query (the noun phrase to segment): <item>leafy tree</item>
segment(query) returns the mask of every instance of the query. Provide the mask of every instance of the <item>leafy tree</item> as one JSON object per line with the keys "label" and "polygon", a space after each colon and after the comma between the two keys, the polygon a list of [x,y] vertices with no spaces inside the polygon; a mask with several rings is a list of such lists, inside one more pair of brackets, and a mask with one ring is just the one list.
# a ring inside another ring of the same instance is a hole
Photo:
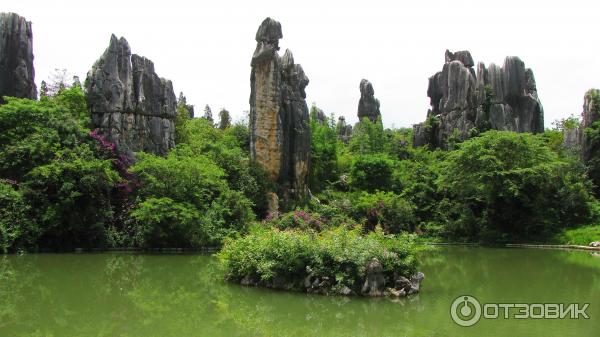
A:
{"label": "leafy tree", "polygon": [[318,122],[316,115],[317,108],[314,104],[311,109],[311,153],[311,165],[309,175],[309,186],[315,193],[324,188],[327,182],[331,183],[338,179],[337,160],[338,145],[337,134],[334,123],[334,117],[333,115],[326,119],[326,122],[322,124]]}
{"label": "leafy tree", "polygon": [[570,130],[579,127],[580,123],[580,119],[573,115],[568,116],[570,117],[554,120],[556,121],[552,122],[553,130],[562,132],[566,130]]}
{"label": "leafy tree", "polygon": [[[41,247],[64,249],[71,247],[100,246],[104,241],[104,225],[112,221],[114,213],[113,194],[121,179],[120,174],[115,170],[112,158],[105,158],[98,149],[98,144],[90,135],[90,131],[86,127],[89,122],[83,93],[80,87],[74,86],[62,90],[54,96],[39,101],[9,98],[7,104],[0,106],[0,177],[13,181],[22,197],[23,203],[32,207],[23,215],[17,212],[15,216],[24,217],[22,233],[37,233],[28,238],[39,238],[37,245]],[[18,246],[34,247],[36,240],[26,240]]]}
{"label": "leafy tree", "polygon": [[381,190],[383,191],[391,189],[391,180],[392,176],[393,162],[387,155],[381,154],[366,154],[357,157],[353,162],[350,175],[351,179],[351,183],[354,188],[359,190],[372,191]]}
{"label": "leafy tree", "polygon": [[[251,208],[252,203],[240,192],[231,190],[224,178],[225,172],[207,156],[193,155],[186,145],[164,158],[148,154],[140,154],[139,160],[132,168],[132,172],[137,175],[140,181],[139,195],[140,201],[130,214],[136,222],[135,230],[142,239],[142,245],[152,247],[197,247],[217,245],[227,236],[244,230],[248,222],[255,218]],[[163,207],[167,208],[163,211],[158,211]]]}
{"label": "leafy tree", "polygon": [[246,126],[238,124],[224,130],[215,129],[211,123],[204,118],[191,120],[186,126],[184,131],[186,142],[174,150],[181,152],[181,156],[190,156],[205,155],[210,157],[225,173],[225,177],[231,189],[240,191],[248,198],[254,202],[254,211],[259,215],[263,215],[267,207],[266,195],[268,191],[273,189],[263,169],[257,164],[251,161],[249,155],[249,131]]}
{"label": "leafy tree", "polygon": [[0,253],[12,252],[34,246],[39,236],[39,229],[31,220],[30,213],[31,209],[21,192],[17,189],[14,182],[0,180]]}
{"label": "leafy tree", "polygon": [[201,117],[207,120],[211,123],[215,123],[214,122],[211,109],[209,105],[207,104],[204,109],[204,115]]}
{"label": "leafy tree", "polygon": [[45,80],[43,80],[41,81],[40,90],[40,98],[44,98],[48,96],[49,92],[48,93],[48,88],[47,84]]}
{"label": "leafy tree", "polygon": [[352,152],[359,154],[367,154],[380,153],[384,151],[385,139],[383,126],[380,117],[374,122],[372,122],[366,117],[357,124],[353,130],[353,134],[349,145]]}
{"label": "leafy tree", "polygon": [[183,134],[184,136],[183,126],[192,118],[194,113],[192,105],[188,105],[186,98],[181,91],[178,98],[176,110],[177,114],[175,121],[175,142],[178,143],[184,141]]}
{"label": "leafy tree", "polygon": [[412,232],[416,227],[415,209],[414,205],[392,192],[376,192],[371,194],[363,191],[353,201],[353,215],[356,220],[364,219],[365,228],[368,230],[373,230],[379,225],[386,233],[399,233],[402,231],[407,231]]}
{"label": "leafy tree", "polygon": [[23,183],[26,198],[34,210],[35,215],[42,227],[41,246],[62,249],[81,247],[96,247],[105,243],[105,225],[112,221],[114,214],[112,199],[115,186],[121,181],[119,174],[114,170],[112,161],[97,158],[91,146],[87,144],[83,144],[74,148],[59,150],[50,162],[36,167],[27,174]]}
{"label": "leafy tree", "polygon": [[529,134],[520,134],[509,132],[490,131],[461,144],[458,150],[449,153],[440,171],[441,175],[438,184],[448,198],[438,206],[445,209],[444,213],[448,228],[454,235],[487,241],[506,241],[543,240],[564,227],[585,223],[590,220],[593,200],[590,194],[590,185],[580,164],[568,157],[562,158],[548,148],[540,138]]}
{"label": "leafy tree", "polygon": [[219,113],[219,128],[222,130],[229,128],[231,125],[231,117],[229,111],[228,111],[224,108],[223,107]]}
{"label": "leafy tree", "polygon": [[410,158],[397,162],[392,173],[392,191],[416,206],[414,211],[417,223],[420,227],[420,230],[424,230],[428,226],[433,225],[437,219],[435,215],[437,205],[442,198],[438,190],[437,180],[440,174],[441,169],[440,164],[448,152],[440,150],[431,151],[422,147],[410,151]]}
{"label": "leafy tree", "polygon": [[590,127],[584,129],[586,140],[586,144],[584,144],[583,153],[584,153],[583,158],[587,167],[588,176],[591,178],[595,186],[594,189],[596,197],[600,195],[600,90],[592,89],[587,94],[591,100],[590,105],[591,109],[590,114],[591,120],[595,120]]}
{"label": "leafy tree", "polygon": [[64,89],[71,87],[68,79],[73,78],[70,74],[67,69],[63,69],[55,68],[53,72],[50,75],[50,77],[47,83],[47,96],[54,96]]}

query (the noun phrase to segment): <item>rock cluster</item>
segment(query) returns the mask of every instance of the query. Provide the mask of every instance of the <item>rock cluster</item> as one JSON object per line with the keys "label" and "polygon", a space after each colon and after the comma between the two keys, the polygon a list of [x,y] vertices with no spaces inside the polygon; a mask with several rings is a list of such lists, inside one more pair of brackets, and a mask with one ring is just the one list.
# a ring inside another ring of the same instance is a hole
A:
{"label": "rock cluster", "polygon": [[176,99],[171,81],[159,77],[154,70],[154,65],[152,61],[144,57],[132,54],[128,42],[123,38],[118,39],[112,34],[109,45],[104,53],[96,62],[88,73],[85,83],[86,97],[92,118],[93,125],[110,141],[116,144],[118,151],[130,159],[134,159],[134,152],[141,151],[165,156],[174,145],[174,120],[176,116]]}
{"label": "rock cluster", "polygon": [[327,117],[325,113],[322,109],[315,107],[314,106],[315,111],[315,115],[313,116],[316,121],[319,125],[324,125],[327,121]]}
{"label": "rock cluster", "polygon": [[511,56],[506,58],[502,68],[492,63],[487,67],[482,63],[478,64],[475,72],[473,58],[468,51],[451,52],[447,50],[445,56],[445,63],[442,70],[430,78],[427,93],[430,100],[431,108],[428,112],[428,121],[413,126],[413,146],[419,146],[428,144],[434,147],[445,147],[450,137],[455,137],[462,141],[474,134],[490,129],[510,131],[538,133],[544,130],[542,105],[538,97],[533,72],[517,57]]}
{"label": "rock cluster", "polygon": [[37,99],[37,89],[34,80],[35,74],[33,64],[33,50],[31,22],[26,21],[26,19],[14,13],[0,13],[0,103],[2,103],[2,96]]}
{"label": "rock cluster", "polygon": [[310,142],[310,124],[308,107],[305,100],[306,96],[305,88],[310,81],[299,64],[295,64],[291,50],[286,50],[282,58],[278,55],[279,41],[283,36],[280,23],[267,17],[260,26],[256,34],[257,45],[251,61],[250,132],[251,157],[264,167],[270,180],[279,184],[279,193],[284,200],[304,198],[308,195],[307,180],[309,166]]}
{"label": "rock cluster", "polygon": [[566,129],[563,130],[563,145],[567,148],[574,152],[580,153],[581,157],[584,162],[588,162],[592,158],[593,152],[592,144],[586,135],[585,130],[586,128],[590,128],[594,122],[600,120],[600,93],[600,89],[590,89],[585,93],[584,98],[583,110],[581,114],[581,122],[576,128]]}
{"label": "rock cluster", "polygon": [[338,139],[347,144],[349,141],[352,135],[353,128],[351,124],[347,124],[345,120],[345,117],[341,116],[340,116],[336,125],[336,127],[338,135]]}
{"label": "rock cluster", "polygon": [[585,129],[592,127],[592,124],[600,119],[600,97],[600,90],[596,89],[591,89],[584,95],[584,101],[581,124],[577,130],[578,141],[582,152],[582,158],[585,163],[592,159],[593,153],[592,145],[585,133]]}
{"label": "rock cluster", "polygon": [[381,116],[380,111],[380,104],[379,100],[374,97],[374,90],[372,85],[367,79],[362,79],[359,86],[361,95],[358,106],[358,114],[359,121],[366,117],[373,122],[374,122]]}
{"label": "rock cluster", "polygon": [[296,274],[288,277],[278,275],[269,280],[263,280],[257,277],[250,276],[246,276],[239,280],[240,284],[246,286],[265,287],[274,289],[304,291],[308,293],[326,295],[333,295],[354,296],[358,295],[368,297],[404,297],[419,293],[420,289],[420,285],[425,276],[422,272],[418,272],[410,277],[410,279],[400,275],[394,276],[393,280],[389,280],[386,284],[386,279],[382,264],[377,258],[373,258],[367,264],[365,270],[365,275],[354,283],[351,287],[338,283],[335,276],[325,276],[319,277],[314,275],[311,267],[306,267],[307,275],[300,280]]}

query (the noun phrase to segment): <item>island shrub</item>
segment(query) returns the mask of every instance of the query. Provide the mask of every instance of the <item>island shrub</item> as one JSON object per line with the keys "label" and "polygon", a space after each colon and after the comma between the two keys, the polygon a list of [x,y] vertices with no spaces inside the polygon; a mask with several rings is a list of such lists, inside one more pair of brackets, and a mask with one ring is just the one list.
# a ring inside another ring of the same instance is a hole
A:
{"label": "island shrub", "polygon": [[[386,285],[392,285],[399,276],[409,277],[415,273],[417,265],[414,245],[410,236],[386,236],[380,228],[363,236],[361,227],[349,229],[343,226],[318,232],[295,230],[282,230],[260,226],[254,226],[248,235],[233,239],[227,239],[223,248],[217,255],[224,269],[226,279],[243,284],[302,291],[317,291],[330,294],[359,294],[367,276],[367,265],[374,259],[380,262]],[[321,286],[314,290],[315,282]]]}

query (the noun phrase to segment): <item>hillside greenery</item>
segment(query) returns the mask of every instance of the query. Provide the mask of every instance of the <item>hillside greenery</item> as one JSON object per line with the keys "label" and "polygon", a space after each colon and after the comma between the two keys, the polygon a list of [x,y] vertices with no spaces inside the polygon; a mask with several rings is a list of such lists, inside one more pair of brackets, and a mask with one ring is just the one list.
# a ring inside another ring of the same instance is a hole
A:
{"label": "hillside greenery", "polygon": [[[276,188],[267,180],[264,170],[250,159],[248,124],[231,121],[228,110],[222,109],[217,126],[208,118],[193,118],[192,108],[181,94],[176,123],[177,145],[166,158],[138,152],[134,164],[118,154],[114,145],[92,128],[81,86],[62,87],[56,94],[43,96],[39,101],[7,97],[0,109],[0,250],[4,252],[120,247],[158,248],[175,247],[188,248],[219,247],[226,241],[230,247],[236,247],[232,238],[242,238],[254,224],[300,235],[318,235],[322,230],[366,234],[380,230],[385,235],[414,234],[423,239],[480,242],[545,242],[579,226],[597,224],[599,204],[593,194],[596,178],[595,160],[589,166],[561,146],[562,132],[572,121],[539,135],[487,131],[446,151],[412,147],[412,129],[385,129],[380,120],[373,122],[366,119],[355,124],[353,136],[346,143],[339,139],[333,114],[318,121],[315,106],[311,112],[311,165],[309,184],[314,198],[292,207],[283,204],[278,214],[268,214],[266,194]],[[267,231],[255,234],[258,241],[271,234],[279,239],[288,235]],[[592,140],[595,136],[593,128],[587,131]]]}

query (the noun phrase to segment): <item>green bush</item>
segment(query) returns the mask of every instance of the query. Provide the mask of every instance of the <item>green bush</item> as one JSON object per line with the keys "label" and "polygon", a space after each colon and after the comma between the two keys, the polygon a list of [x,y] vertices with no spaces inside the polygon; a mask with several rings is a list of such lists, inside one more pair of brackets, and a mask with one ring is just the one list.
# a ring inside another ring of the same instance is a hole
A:
{"label": "green bush", "polygon": [[389,159],[386,155],[380,154],[368,154],[357,157],[352,164],[350,176],[351,180],[351,184],[354,189],[370,191],[371,192],[377,190],[388,190],[391,188],[391,184],[393,161]]}
{"label": "green bush", "polygon": [[308,180],[309,180],[309,186],[313,192],[317,192],[326,187],[328,183],[332,183],[338,180],[339,176],[338,172],[337,153],[338,142],[337,137],[337,133],[333,119],[333,115],[325,119],[323,123],[316,120],[317,109],[314,105],[311,109],[311,163]]}
{"label": "green bush", "polygon": [[136,174],[139,180],[139,201],[130,214],[135,221],[135,237],[140,237],[142,247],[198,247],[219,245],[226,236],[245,230],[247,223],[255,219],[251,207],[252,203],[240,192],[230,189],[225,178],[225,173],[211,158],[200,155],[192,155],[182,149],[171,152],[167,158],[146,154],[139,154],[138,161],[131,169],[132,173]]}
{"label": "green bush", "polygon": [[41,242],[40,246],[57,249],[64,249],[78,247],[96,247],[104,245],[105,239],[105,225],[112,221],[114,215],[113,194],[115,187],[122,179],[114,169],[112,160],[98,159],[92,149],[86,143],[74,148],[57,151],[53,160],[46,164],[37,166],[26,175],[23,184],[23,192],[32,208],[35,218],[42,230]]}
{"label": "green bush", "polygon": [[228,239],[218,256],[225,271],[225,278],[235,282],[249,282],[264,286],[306,291],[305,278],[331,279],[328,291],[332,293],[339,293],[345,286],[359,294],[366,276],[366,266],[374,257],[382,264],[386,283],[391,285],[396,276],[410,277],[416,271],[417,261],[414,254],[415,250],[411,239],[406,236],[399,237],[387,236],[380,230],[362,236],[360,228],[350,229],[339,227],[323,231],[319,233],[294,230],[283,231],[276,229],[256,226],[247,236],[235,239]]}
{"label": "green bush", "polygon": [[361,192],[354,198],[353,205],[353,214],[355,219],[364,219],[365,228],[368,230],[374,230],[376,226],[381,226],[386,233],[398,233],[404,231],[414,231],[416,223],[416,219],[414,213],[415,209],[414,205],[392,192],[378,192],[371,194],[365,192]]}
{"label": "green bush", "polygon": [[439,163],[443,161],[444,156],[446,152],[440,150],[432,151],[427,150],[423,147],[411,150],[409,159],[400,161],[396,163],[392,176],[392,190],[406,200],[415,205],[415,220],[420,228],[436,220],[435,214],[437,205],[441,198],[436,181],[440,174],[440,167]]}
{"label": "green bush", "polygon": [[25,235],[27,240],[19,241],[19,249],[39,247],[43,248],[66,249],[78,246],[102,246],[104,242],[104,226],[114,220],[116,186],[122,179],[116,170],[112,159],[106,157],[99,147],[97,140],[93,139],[88,128],[89,116],[85,103],[84,94],[79,86],[63,89],[55,96],[43,98],[39,101],[25,99],[7,98],[6,104],[0,106],[0,177],[14,182],[21,197],[25,213],[17,213],[23,219],[19,233],[35,233],[35,235]]}
{"label": "green bush", "polygon": [[448,198],[439,205],[444,207],[445,220],[450,232],[457,236],[486,241],[510,241],[543,240],[565,227],[590,222],[593,199],[590,194],[591,186],[580,164],[572,159],[560,157],[547,146],[543,140],[530,134],[519,134],[510,132],[490,131],[461,144],[457,150],[450,152],[442,167],[438,184]]}
{"label": "green bush", "polygon": [[224,130],[214,128],[211,122],[203,118],[197,118],[187,122],[181,128],[185,142],[180,143],[173,151],[181,157],[207,156],[222,169],[224,177],[230,188],[241,192],[249,199],[253,201],[253,211],[260,216],[266,213],[267,205],[266,192],[274,190],[273,184],[268,180],[265,172],[261,166],[252,161],[249,156],[249,143],[249,132],[246,126],[239,123]]}
{"label": "green bush", "polygon": [[4,253],[11,252],[33,246],[39,237],[38,229],[31,221],[29,212],[30,208],[26,203],[20,191],[14,189],[12,185],[4,181],[0,181],[0,253]]}
{"label": "green bush", "polygon": [[588,246],[591,242],[595,242],[600,241],[600,225],[596,224],[574,228],[567,228],[553,237],[553,243],[562,244],[579,245]]}

